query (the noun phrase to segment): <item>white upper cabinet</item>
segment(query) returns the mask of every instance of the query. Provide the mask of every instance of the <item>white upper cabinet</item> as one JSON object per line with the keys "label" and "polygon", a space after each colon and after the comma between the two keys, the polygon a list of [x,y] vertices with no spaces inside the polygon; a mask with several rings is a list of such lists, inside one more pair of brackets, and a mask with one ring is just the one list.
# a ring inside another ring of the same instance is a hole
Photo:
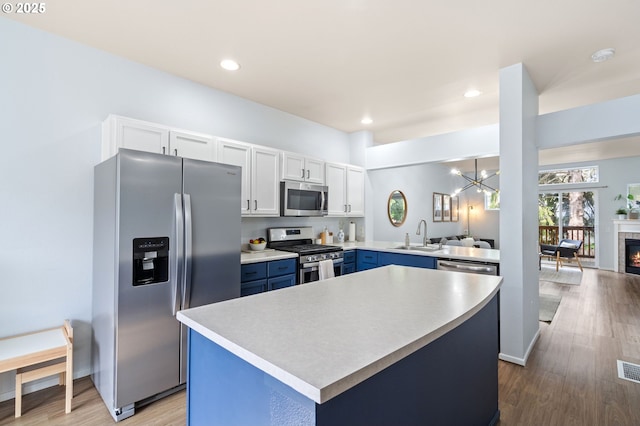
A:
{"label": "white upper cabinet", "polygon": [[364,216],[364,169],[353,166],[347,166],[347,173],[346,188],[348,210],[347,215],[350,216]]}
{"label": "white upper cabinet", "polygon": [[364,216],[364,169],[355,166],[331,163],[326,163],[326,184],[328,187],[328,216]]}
{"label": "white upper cabinet", "polygon": [[252,149],[252,164],[251,191],[253,202],[252,209],[252,214],[264,216],[279,216],[280,212],[279,199],[280,199],[279,188],[279,151],[263,147],[254,146]]}
{"label": "white upper cabinet", "polygon": [[250,178],[251,154],[251,145],[225,139],[219,137],[217,141],[218,151],[218,162],[242,167],[241,202],[241,212],[243,215],[250,214],[251,199],[250,188],[251,182]]}
{"label": "white upper cabinet", "polygon": [[119,148],[124,148],[169,155],[175,155],[183,157],[211,161],[216,161],[215,141],[211,136],[174,129],[162,125],[114,115],[110,115],[103,124],[102,160],[104,160],[116,154]]}
{"label": "white upper cabinet", "polygon": [[175,131],[171,130],[169,136],[169,154],[187,158],[209,161],[217,161],[216,143],[212,136],[204,135],[200,135],[195,133]]}
{"label": "white upper cabinet", "polygon": [[287,152],[282,152],[281,161],[282,171],[281,178],[285,180],[291,180],[324,185],[325,183],[325,177],[324,173],[325,165],[324,161],[317,159],[303,156],[298,154]]}
{"label": "white upper cabinet", "polygon": [[241,214],[247,216],[279,216],[279,179],[278,175],[279,165],[279,151],[218,137],[218,161],[222,163],[242,166],[242,181]]}

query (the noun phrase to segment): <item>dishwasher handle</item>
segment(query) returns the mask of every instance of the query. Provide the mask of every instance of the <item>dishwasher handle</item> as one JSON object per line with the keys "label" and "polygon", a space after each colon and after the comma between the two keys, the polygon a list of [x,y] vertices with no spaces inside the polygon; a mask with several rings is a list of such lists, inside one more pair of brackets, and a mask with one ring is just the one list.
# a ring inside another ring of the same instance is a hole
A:
{"label": "dishwasher handle", "polygon": [[437,269],[442,270],[478,273],[483,274],[496,275],[496,268],[492,266],[473,264],[455,262],[443,261],[439,260],[437,263]]}

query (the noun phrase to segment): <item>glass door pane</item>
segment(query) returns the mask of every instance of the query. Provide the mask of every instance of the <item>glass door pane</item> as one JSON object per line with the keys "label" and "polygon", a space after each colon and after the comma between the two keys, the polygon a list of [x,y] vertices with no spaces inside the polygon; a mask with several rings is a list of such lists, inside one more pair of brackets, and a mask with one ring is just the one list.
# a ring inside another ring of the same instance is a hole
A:
{"label": "glass door pane", "polygon": [[559,202],[558,193],[540,193],[539,197],[539,242],[542,244],[557,244],[559,240],[558,237],[559,233],[560,213],[559,208],[560,204]]}
{"label": "glass door pane", "polygon": [[595,217],[594,192],[575,192],[562,193],[562,232],[563,238],[575,240],[583,241],[583,245],[579,255],[586,257],[595,257]]}

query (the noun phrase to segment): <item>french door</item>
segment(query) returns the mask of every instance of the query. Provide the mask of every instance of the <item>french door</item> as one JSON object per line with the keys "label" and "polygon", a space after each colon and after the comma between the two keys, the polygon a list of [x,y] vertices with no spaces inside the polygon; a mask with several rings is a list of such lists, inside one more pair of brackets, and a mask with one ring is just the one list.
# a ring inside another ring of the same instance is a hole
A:
{"label": "french door", "polygon": [[595,260],[597,252],[596,241],[596,194],[591,191],[569,191],[565,192],[539,192],[539,243],[544,244],[556,244],[562,239],[583,240],[583,245],[578,255],[584,258],[591,258]]}

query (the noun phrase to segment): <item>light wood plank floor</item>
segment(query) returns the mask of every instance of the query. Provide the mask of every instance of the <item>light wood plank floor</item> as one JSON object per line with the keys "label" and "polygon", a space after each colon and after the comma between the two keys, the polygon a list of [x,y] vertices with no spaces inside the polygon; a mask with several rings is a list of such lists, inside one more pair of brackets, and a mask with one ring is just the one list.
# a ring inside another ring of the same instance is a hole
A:
{"label": "light wood plank floor", "polygon": [[[562,295],[562,300],[552,324],[540,323],[541,334],[526,367],[499,361],[499,405],[501,412],[500,426],[525,425],[640,425],[640,385],[617,378],[616,359],[640,364],[640,278],[592,269],[585,269],[580,286],[541,282],[541,292]],[[91,382],[87,377],[75,381],[73,408],[72,414],[64,415],[64,387],[54,387],[26,395],[23,400],[23,414],[22,419],[14,420],[13,400],[0,402],[0,424],[33,425],[107,425],[113,422]],[[185,425],[185,392],[183,391],[138,410],[136,415],[125,421],[123,425]]]}

